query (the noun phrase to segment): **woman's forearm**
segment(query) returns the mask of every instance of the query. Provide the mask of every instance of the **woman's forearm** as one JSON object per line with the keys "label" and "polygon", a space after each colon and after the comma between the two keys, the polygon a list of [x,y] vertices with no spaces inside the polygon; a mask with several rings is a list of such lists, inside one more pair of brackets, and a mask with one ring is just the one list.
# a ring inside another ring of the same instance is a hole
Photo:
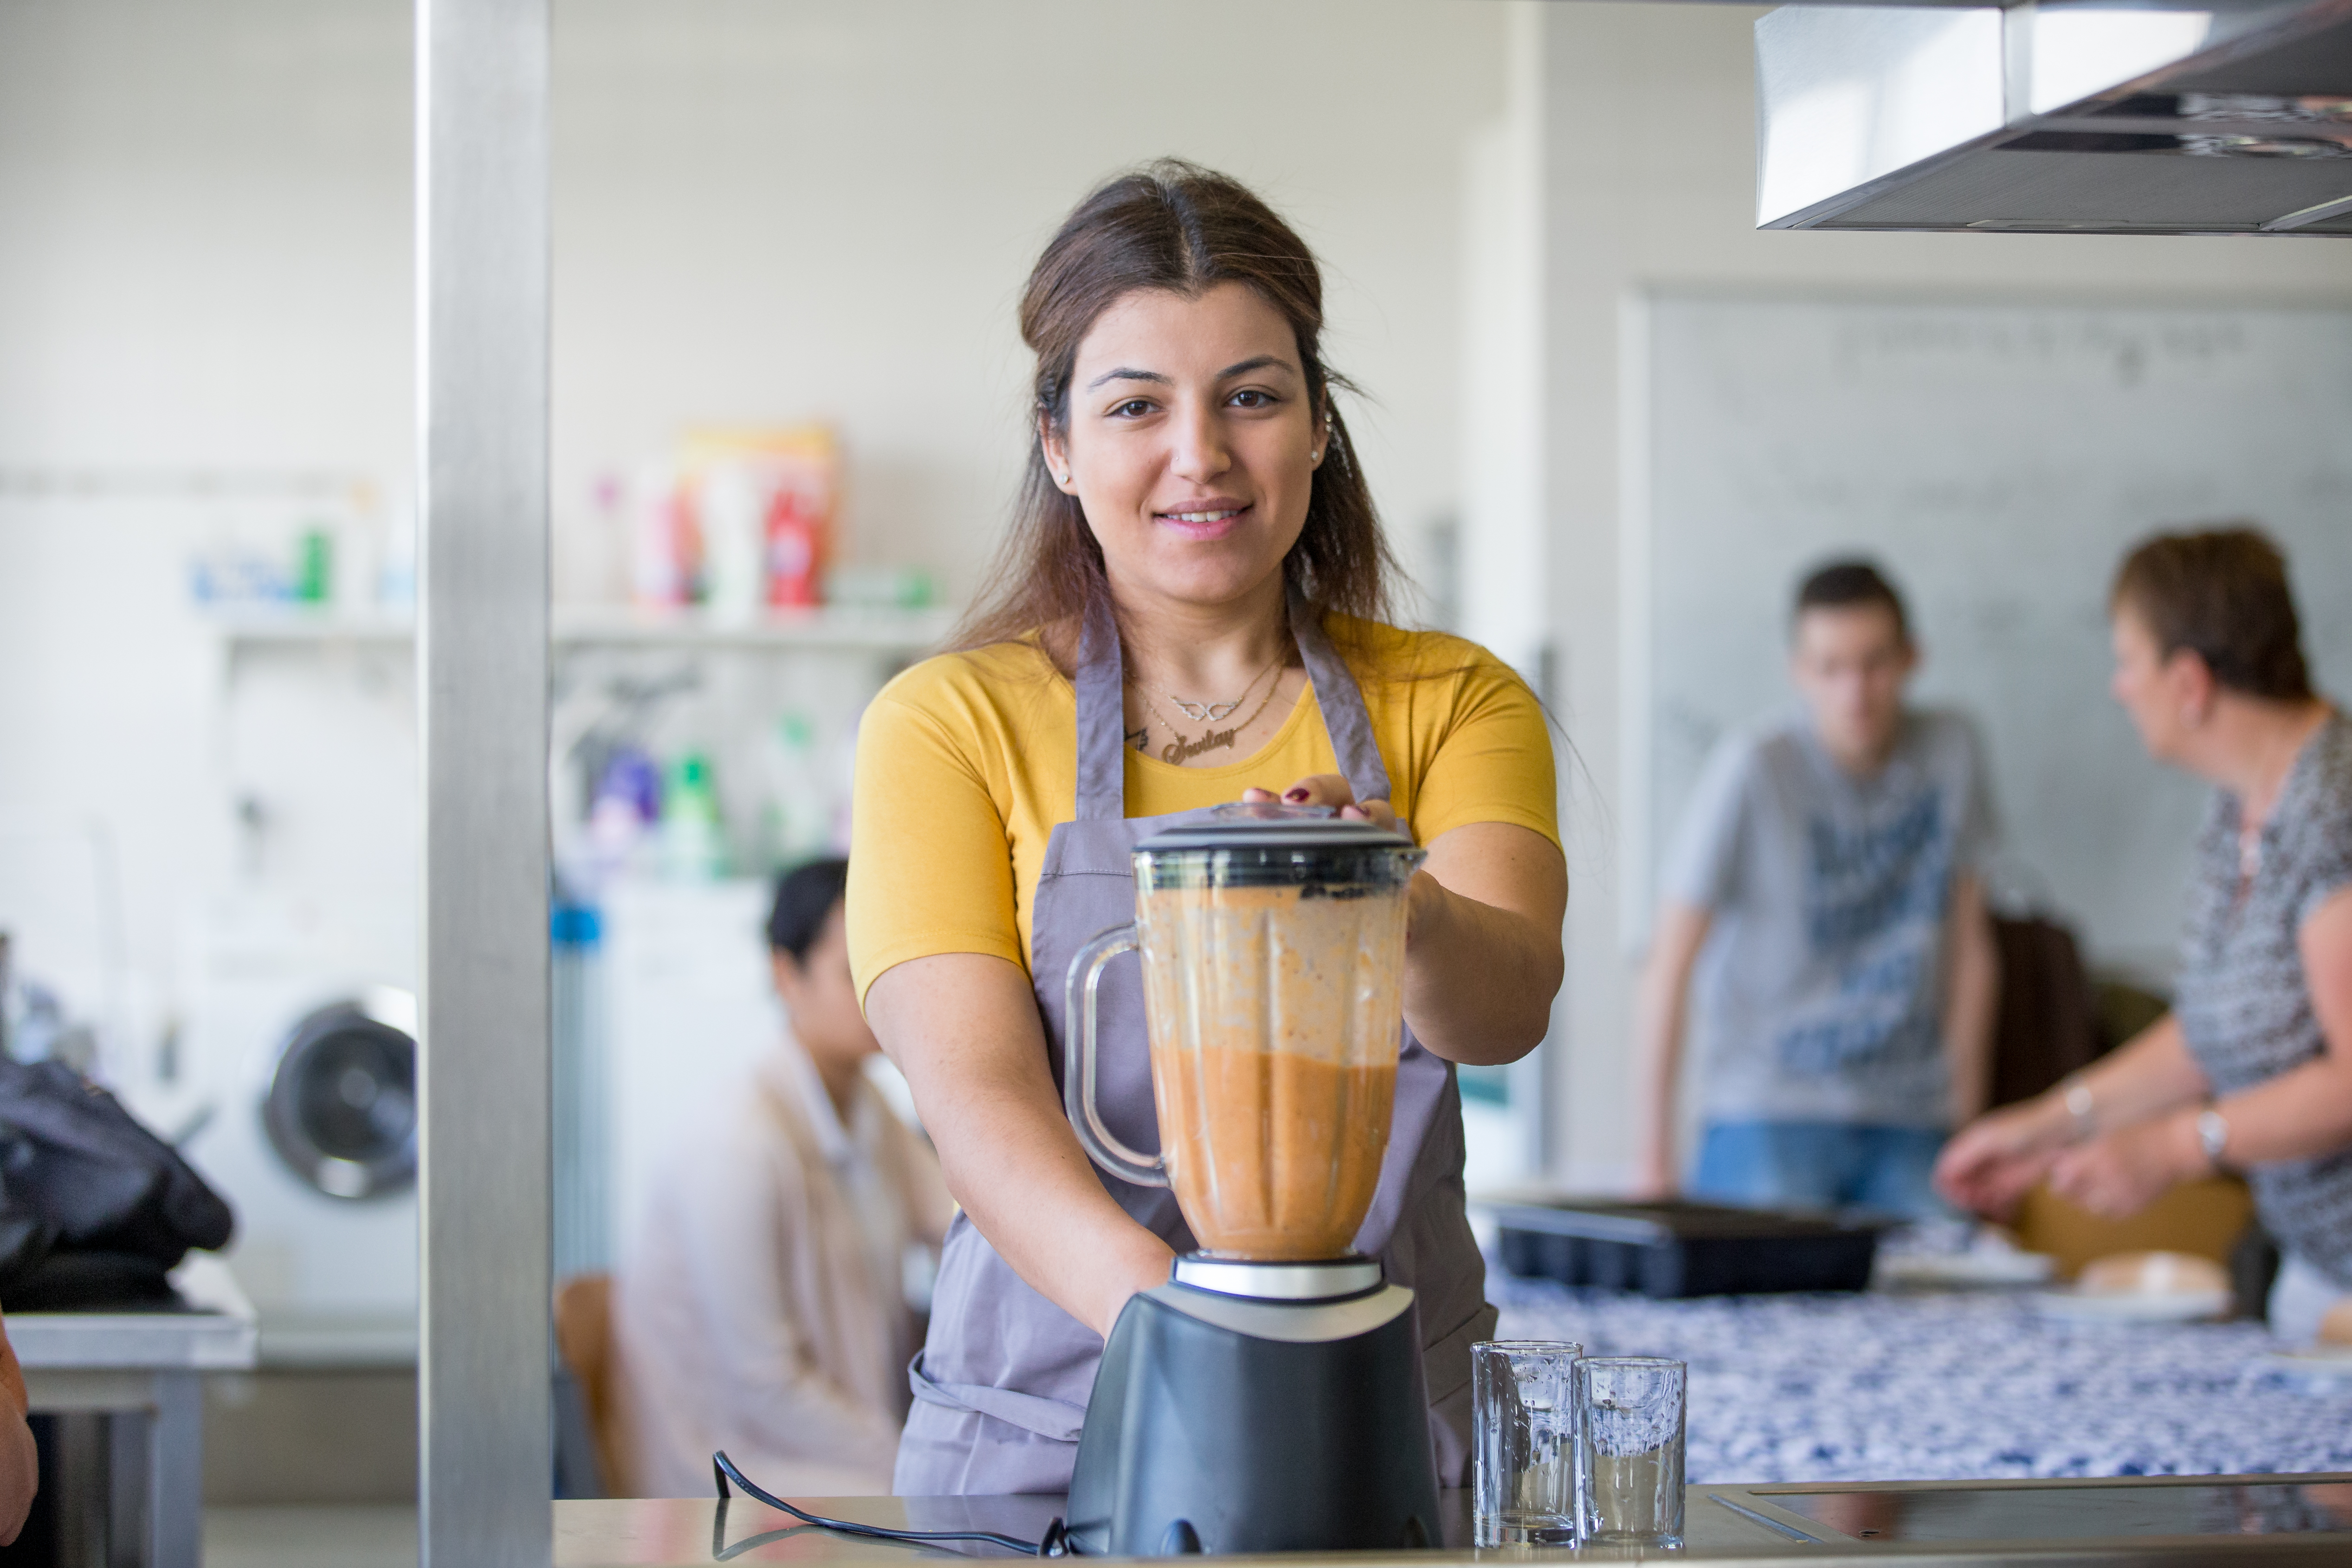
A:
{"label": "woman's forearm", "polygon": [[2217,1102],[2229,1133],[2220,1163],[2233,1168],[2335,1154],[2352,1145],[2352,1062],[2329,1056],[2311,1061],[2245,1091]]}
{"label": "woman's forearm", "polygon": [[1539,1044],[1549,1030],[1550,1004],[1560,985],[1564,967],[1558,928],[1541,929],[1529,918],[1449,891],[1423,873],[1416,875],[1403,998],[1405,1019],[1424,1046],[1437,1055],[1463,1064],[1497,1064],[1518,1061]]}
{"label": "woman's forearm", "polygon": [[1427,859],[1411,884],[1402,1010],[1416,1037],[1434,1054],[1465,1064],[1497,1064],[1518,1061],[1543,1040],[1564,971],[1561,929],[1568,897],[1565,862],[1559,848],[1538,832],[1509,823],[1474,823],[1452,829],[1431,841]]}
{"label": "woman's forearm", "polygon": [[1027,1283],[1079,1321],[1106,1334],[1129,1295],[1166,1281],[1172,1253],[1112,1200],[1065,1117],[1047,1064],[1045,1041],[1028,979],[1015,966],[996,957],[956,953],[915,960],[885,972],[869,989],[866,1010],[878,1038],[908,1079],[925,1126],[933,1136],[948,1186],[988,1241]]}
{"label": "woman's forearm", "polygon": [[[2168,1012],[2139,1034],[2082,1072],[2080,1081],[2090,1095],[2092,1131],[2104,1134],[2145,1122],[2200,1101],[2209,1092],[2208,1081],[2189,1051],[2176,1017]],[[2045,1098],[2063,1107],[2063,1086],[2050,1091]]]}

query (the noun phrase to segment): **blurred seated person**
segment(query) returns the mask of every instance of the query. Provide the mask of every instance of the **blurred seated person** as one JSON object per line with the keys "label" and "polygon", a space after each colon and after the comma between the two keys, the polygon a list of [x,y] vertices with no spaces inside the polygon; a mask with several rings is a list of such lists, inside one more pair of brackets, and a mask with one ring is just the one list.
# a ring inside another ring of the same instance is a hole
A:
{"label": "blurred seated person", "polygon": [[1938,1164],[1937,1184],[1953,1200],[1987,1216],[2005,1216],[2037,1182],[2097,1214],[2120,1218],[2145,1207],[2174,1185],[2229,1169],[2246,1175],[2261,1221],[2284,1253],[2269,1307],[2273,1332],[2302,1343],[2313,1339],[2332,1302],[2352,1293],[2352,723],[2311,686],[2284,558],[2258,530],[2236,528],[2150,538],[2125,559],[2109,597],[2116,695],[2151,755],[2215,786],[2197,841],[2186,937],[2172,1010],[2114,1052],[2037,1098],[1991,1114],[1957,1135]]}
{"label": "blurred seated person", "polygon": [[614,1313],[629,1490],[649,1497],[705,1497],[712,1489],[712,1450],[723,1448],[753,1481],[785,1495],[887,1495],[905,1411],[916,1328],[902,1282],[909,1246],[938,1247],[953,1212],[933,1151],[886,1103],[863,1071],[878,1047],[858,1008],[849,968],[842,905],[847,862],[835,858],[802,866],[780,880],[768,928],[773,979],[790,1027],[772,1050],[696,1117],[659,1175],[642,1231],[616,1280]]}
{"label": "blurred seated person", "polygon": [[1678,1082],[1685,1031],[1696,1038],[1704,1130],[1688,1186],[1694,1197],[1744,1205],[1870,1208],[1917,1218],[1943,1212],[1930,1178],[1945,1134],[1986,1104],[1999,966],[1979,871],[1993,835],[1981,749],[1959,715],[1906,706],[1904,691],[1920,659],[1901,596],[1873,564],[1851,559],[1822,566],[1801,583],[1794,608],[1789,670],[1803,710],[1727,737],[1703,770],[1662,877],[1662,902],[1639,996],[1642,1196],[1671,1197],[1681,1184],[1675,1145]]}
{"label": "blurred seated person", "polygon": [[38,1465],[34,1437],[27,1423],[28,1397],[21,1366],[5,1333],[5,1324],[0,1324],[0,1548],[14,1542],[24,1526],[38,1487]]}

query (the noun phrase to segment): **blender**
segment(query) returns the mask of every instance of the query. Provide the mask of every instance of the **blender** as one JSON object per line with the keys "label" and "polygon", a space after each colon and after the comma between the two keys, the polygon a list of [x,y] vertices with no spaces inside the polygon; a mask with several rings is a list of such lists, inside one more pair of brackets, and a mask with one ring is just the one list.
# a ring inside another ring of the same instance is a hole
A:
{"label": "blender", "polygon": [[[1412,1291],[1384,1280],[1381,1263],[1350,1249],[1377,1188],[1388,1142],[1400,1050],[1407,885],[1423,853],[1402,835],[1320,809],[1235,805],[1144,839],[1134,850],[1137,921],[1097,936],[1071,962],[1064,1088],[1070,1119],[1090,1158],[1126,1182],[1171,1187],[1198,1249],[1177,1258],[1169,1282],[1131,1298],[1108,1335],[1084,1421],[1068,1506],[1069,1533],[1079,1551],[1123,1555],[1413,1547],[1438,1542],[1436,1495]],[[1111,956],[1139,948],[1160,1154],[1139,1155],[1112,1134],[1097,1108],[1096,990]]]}

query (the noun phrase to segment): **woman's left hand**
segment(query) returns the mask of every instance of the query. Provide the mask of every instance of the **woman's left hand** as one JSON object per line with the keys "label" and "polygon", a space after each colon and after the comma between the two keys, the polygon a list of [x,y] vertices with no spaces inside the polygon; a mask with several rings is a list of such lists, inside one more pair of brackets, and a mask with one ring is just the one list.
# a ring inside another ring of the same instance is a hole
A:
{"label": "woman's left hand", "polygon": [[[1465,1064],[1506,1063],[1526,1056],[1544,1037],[1563,968],[1560,931],[1567,893],[1565,867],[1556,845],[1530,829],[1503,822],[1473,822],[1441,833],[1407,887],[1405,1019],[1421,1042],[1437,1055]],[[1259,788],[1244,791],[1244,803],[1334,807],[1344,819],[1366,821],[1419,841],[1388,800],[1357,801],[1345,777],[1328,773],[1298,779],[1279,795]]]}
{"label": "woman's left hand", "polygon": [[2172,1186],[2204,1175],[2210,1168],[2196,1134],[2193,1112],[2169,1114],[2110,1134],[2061,1154],[2051,1166],[2047,1183],[2053,1192],[2102,1218],[2120,1220],[2142,1210]]}
{"label": "woman's left hand", "polygon": [[1348,779],[1339,774],[1312,775],[1297,781],[1278,797],[1272,791],[1255,787],[1244,789],[1244,803],[1275,803],[1337,807],[1341,819],[1369,821],[1381,828],[1412,838],[1409,824],[1401,821],[1388,800],[1355,801]]}

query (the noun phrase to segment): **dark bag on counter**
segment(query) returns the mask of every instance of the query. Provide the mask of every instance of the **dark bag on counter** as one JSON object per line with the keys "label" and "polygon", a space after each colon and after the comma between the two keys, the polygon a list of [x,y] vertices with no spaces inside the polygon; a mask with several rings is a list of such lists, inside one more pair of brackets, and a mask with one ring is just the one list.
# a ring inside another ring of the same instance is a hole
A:
{"label": "dark bag on counter", "polygon": [[54,1060],[24,1063],[0,1056],[0,1310],[25,1311],[170,1299],[164,1276],[192,1248],[215,1249],[226,1244],[235,1230],[231,1209],[171,1146],[129,1114],[113,1096]]}

